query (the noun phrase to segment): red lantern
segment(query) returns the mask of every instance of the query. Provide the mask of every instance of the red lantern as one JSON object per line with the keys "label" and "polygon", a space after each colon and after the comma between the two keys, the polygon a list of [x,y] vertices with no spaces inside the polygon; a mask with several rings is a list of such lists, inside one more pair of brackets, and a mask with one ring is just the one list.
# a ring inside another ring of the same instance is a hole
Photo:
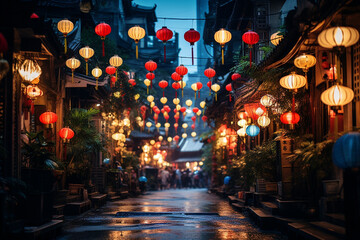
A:
{"label": "red lantern", "polygon": [[[8,49],[8,45],[7,41],[2,33],[0,33],[0,55],[4,54]],[[2,57],[1,55],[0,58]]]}
{"label": "red lantern", "polygon": [[226,89],[229,93],[229,100],[231,103],[231,93],[230,92],[232,91],[232,87],[231,83],[229,84],[227,84],[225,88],[226,88]]}
{"label": "red lantern", "polygon": [[234,82],[235,81],[240,78],[241,78],[241,75],[239,73],[235,73],[233,74],[232,74],[231,78]]}
{"label": "red lantern", "polygon": [[158,121],[158,115],[159,114],[155,113],[153,118],[155,122],[155,125]]}
{"label": "red lantern", "polygon": [[178,114],[174,116],[174,118],[176,122],[177,124],[179,119],[180,118]]}
{"label": "red lantern", "polygon": [[116,73],[116,68],[112,66],[109,66],[105,69],[107,74],[112,75]]}
{"label": "red lantern", "polygon": [[198,96],[200,99],[200,90],[202,89],[203,85],[201,82],[197,82],[196,84],[197,86]]}
{"label": "red lantern", "polygon": [[216,71],[215,70],[211,68],[207,68],[204,72],[204,75],[209,78],[209,80],[215,76],[216,75]]}
{"label": "red lantern", "polygon": [[52,124],[56,122],[58,118],[56,114],[52,112],[48,111],[43,113],[39,116],[39,118],[40,122],[46,125],[47,125],[49,126],[46,126],[50,128]]}
{"label": "red lantern", "polygon": [[194,123],[195,125],[196,117],[197,116],[192,116],[191,119]]}
{"label": "red lantern", "polygon": [[71,129],[67,127],[64,128],[63,128],[59,131],[59,135],[64,141],[65,142],[66,142],[73,138],[74,136],[74,131]]}
{"label": "red lantern", "polygon": [[196,126],[195,125],[195,123],[191,125],[191,127],[194,131]]}
{"label": "red lantern", "polygon": [[160,28],[156,33],[156,37],[163,42],[164,46],[164,62],[166,62],[166,42],[172,38],[173,36],[173,32],[165,26],[163,26],[161,30]]}
{"label": "red lantern", "polygon": [[163,97],[165,97],[164,92],[165,88],[168,86],[168,82],[164,80],[163,80],[159,82],[159,87],[163,89]]}
{"label": "red lantern", "polygon": [[163,108],[161,109],[161,113],[165,114],[163,113],[165,113],[165,109]]}
{"label": "red lantern", "polygon": [[128,82],[130,84],[133,86],[137,85],[136,84],[136,81],[133,79],[129,79]]}
{"label": "red lantern", "polygon": [[295,112],[285,112],[287,113],[283,113],[280,118],[281,122],[285,124],[295,124],[299,122],[300,118],[299,114],[298,114]]}
{"label": "red lantern", "polygon": [[105,52],[104,43],[105,37],[111,33],[111,29],[110,25],[109,25],[105,23],[99,23],[95,28],[95,33],[101,37],[102,43],[102,54],[103,58],[105,56]]}
{"label": "red lantern", "polygon": [[175,71],[173,74],[172,72],[171,78],[175,81],[180,81],[182,77],[177,73]]}
{"label": "red lantern", "polygon": [[258,103],[252,103],[250,104],[245,104],[244,107],[247,114],[247,115],[255,121],[259,118],[259,115],[256,114],[256,110],[259,108],[261,108],[265,113],[266,111],[266,109],[262,104]]}
{"label": "red lantern", "polygon": [[174,82],[173,84],[172,82],[172,87],[174,88],[176,92],[175,93],[175,98],[177,98],[177,91],[180,87],[180,84],[178,82]]}
{"label": "red lantern", "polygon": [[209,89],[209,97],[211,94],[211,88],[212,84],[211,80],[207,82],[207,85]]}
{"label": "red lantern", "polygon": [[146,78],[150,80],[151,81],[155,78],[155,74],[150,72],[146,74]]}
{"label": "red lantern", "polygon": [[147,61],[145,64],[145,68],[150,72],[152,72],[156,70],[157,68],[157,63],[151,60]]}
{"label": "red lantern", "polygon": [[199,108],[195,107],[194,106],[193,111],[195,114],[199,111]]}
{"label": "red lantern", "polygon": [[36,13],[32,13],[30,16],[30,19],[39,19],[39,17]]}
{"label": "red lantern", "polygon": [[202,119],[204,123],[207,121],[208,117],[206,116],[202,116]]}
{"label": "red lantern", "polygon": [[173,137],[173,140],[177,143],[178,142],[180,137],[177,135]]}
{"label": "red lantern", "polygon": [[191,29],[186,32],[185,31],[184,38],[184,39],[190,43],[192,52],[192,65],[194,65],[194,59],[193,46],[195,42],[199,41],[200,37],[200,33],[195,30],[192,27]]}
{"label": "red lantern", "polygon": [[186,107],[181,107],[180,110],[183,114],[186,110]]}
{"label": "red lantern", "polygon": [[175,71],[182,77],[188,73],[188,69],[182,64],[180,66],[176,67]]}
{"label": "red lantern", "polygon": [[254,44],[258,43],[259,39],[259,35],[255,32],[250,30],[249,31],[243,34],[242,39],[245,43],[249,45],[250,51],[250,57],[249,55],[250,62],[250,66],[251,68],[252,58],[252,53],[251,49]]}
{"label": "red lantern", "polygon": [[117,78],[115,76],[111,76],[110,81],[111,79],[111,86],[113,87],[114,86],[116,81],[117,81]]}
{"label": "red lantern", "polygon": [[164,115],[164,119],[165,119],[167,123],[169,119],[169,115]]}

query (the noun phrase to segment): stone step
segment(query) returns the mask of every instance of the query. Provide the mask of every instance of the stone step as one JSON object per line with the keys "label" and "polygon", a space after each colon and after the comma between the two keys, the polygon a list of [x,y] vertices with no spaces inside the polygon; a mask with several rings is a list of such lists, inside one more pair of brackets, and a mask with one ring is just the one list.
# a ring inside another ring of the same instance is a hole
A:
{"label": "stone step", "polygon": [[90,200],[86,200],[86,201],[79,202],[75,202],[69,203],[65,206],[65,215],[78,215],[87,211],[91,208],[91,202]]}
{"label": "stone step", "polygon": [[236,202],[232,203],[231,202],[231,206],[236,210],[239,211],[243,211],[245,207],[244,204],[238,203],[234,203]]}
{"label": "stone step", "polygon": [[251,207],[248,208],[250,215],[250,216],[261,229],[272,229],[276,227],[274,223],[275,223],[274,218],[273,216],[264,210],[259,208]]}
{"label": "stone step", "polygon": [[56,215],[63,215],[64,213],[64,211],[65,205],[63,204],[59,205],[54,205],[53,208],[53,214]]}
{"label": "stone step", "polygon": [[311,225],[317,228],[330,234],[331,235],[335,235],[340,238],[345,238],[346,231],[344,227],[340,226],[324,221],[319,221],[315,222],[310,222],[310,226]]}
{"label": "stone step", "polygon": [[228,196],[228,199],[230,204],[233,203],[238,203],[245,204],[245,201],[242,199],[240,199],[234,196]]}
{"label": "stone step", "polygon": [[326,221],[327,221],[334,224],[344,227],[345,227],[345,217],[343,213],[328,213],[330,214],[326,214],[325,217]]}
{"label": "stone step", "polygon": [[269,212],[273,215],[278,215],[279,211],[279,209],[277,205],[278,204],[276,204],[272,202],[261,202],[261,206],[267,211]]}
{"label": "stone step", "polygon": [[342,238],[329,234],[328,233],[310,225],[309,223],[289,223],[288,226],[288,235],[289,239],[299,239],[320,240],[337,240]]}
{"label": "stone step", "polygon": [[64,215],[53,215],[52,218],[54,220],[64,220]]}
{"label": "stone step", "polygon": [[24,230],[24,239],[55,239],[61,230],[63,224],[63,220],[53,220],[51,221],[46,223],[42,225],[34,227],[25,227]]}

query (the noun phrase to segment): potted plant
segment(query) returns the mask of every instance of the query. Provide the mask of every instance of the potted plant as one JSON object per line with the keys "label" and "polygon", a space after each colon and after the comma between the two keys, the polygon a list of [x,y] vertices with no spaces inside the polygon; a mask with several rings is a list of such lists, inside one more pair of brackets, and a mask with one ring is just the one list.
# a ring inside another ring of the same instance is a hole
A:
{"label": "potted plant", "polygon": [[22,151],[24,159],[24,168],[22,168],[22,180],[27,184],[26,219],[26,224],[33,225],[41,225],[48,221],[50,221],[52,216],[53,190],[55,181],[53,171],[58,168],[58,166],[55,155],[51,150],[54,145],[52,142],[46,142],[42,131],[36,133],[26,132],[27,141],[23,141]]}

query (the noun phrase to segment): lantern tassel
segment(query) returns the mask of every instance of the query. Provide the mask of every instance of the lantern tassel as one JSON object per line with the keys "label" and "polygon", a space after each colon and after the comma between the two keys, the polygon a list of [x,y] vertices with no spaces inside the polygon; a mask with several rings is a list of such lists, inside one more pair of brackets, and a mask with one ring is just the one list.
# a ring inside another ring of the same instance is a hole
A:
{"label": "lantern tassel", "polygon": [[200,100],[200,90],[198,90],[198,97]]}
{"label": "lantern tassel", "polygon": [[252,65],[252,56],[251,45],[250,47],[250,51],[249,55],[250,63],[250,69]]}
{"label": "lantern tassel", "polygon": [[149,87],[147,87],[147,94],[149,94]]}
{"label": "lantern tassel", "polygon": [[98,90],[98,78],[96,78],[96,83],[95,90]]}
{"label": "lantern tassel", "polygon": [[138,44],[136,44],[136,59],[138,59]]}
{"label": "lantern tassel", "polygon": [[211,88],[209,88],[209,96],[211,96]]}
{"label": "lantern tassel", "polygon": [[67,51],[67,39],[65,34],[64,36],[64,52],[66,55]]}
{"label": "lantern tassel", "polygon": [[305,84],[306,91],[308,89],[308,85],[307,72],[305,72],[306,86]]}
{"label": "lantern tassel", "polygon": [[116,82],[118,77],[117,69],[116,67],[115,77],[116,75]]}
{"label": "lantern tassel", "polygon": [[86,59],[86,75],[88,75],[88,61]]}
{"label": "lantern tassel", "polygon": [[217,93],[215,93],[215,101],[217,101]]}
{"label": "lantern tassel", "polygon": [[231,102],[232,101],[231,96],[231,94],[229,94],[229,102]]}
{"label": "lantern tassel", "polygon": [[150,80],[150,87],[152,90],[152,80]]}
{"label": "lantern tassel", "polygon": [[72,69],[72,83],[74,83],[74,69]]}
{"label": "lantern tassel", "polygon": [[31,105],[30,112],[32,116],[34,113],[34,102],[35,101],[31,100]]}
{"label": "lantern tassel", "polygon": [[221,49],[222,59],[222,65],[224,65],[224,49],[222,45]]}
{"label": "lantern tassel", "polygon": [[194,65],[194,57],[193,46],[191,47],[192,55],[192,65]]}
{"label": "lantern tassel", "polygon": [[166,62],[166,43],[164,43],[164,62]]}
{"label": "lantern tassel", "polygon": [[[292,110],[291,108],[293,114],[295,111],[295,98],[293,94],[292,103]],[[294,117],[293,118],[294,120]]]}
{"label": "lantern tassel", "polygon": [[194,92],[195,94],[195,101],[196,99],[196,91]]}
{"label": "lantern tassel", "polygon": [[177,89],[175,93],[175,98],[177,98]]}
{"label": "lantern tassel", "polygon": [[163,92],[163,97],[165,97],[164,93],[164,89]]}
{"label": "lantern tassel", "polygon": [[105,57],[105,51],[104,40],[106,39],[103,39],[102,42],[102,56]]}

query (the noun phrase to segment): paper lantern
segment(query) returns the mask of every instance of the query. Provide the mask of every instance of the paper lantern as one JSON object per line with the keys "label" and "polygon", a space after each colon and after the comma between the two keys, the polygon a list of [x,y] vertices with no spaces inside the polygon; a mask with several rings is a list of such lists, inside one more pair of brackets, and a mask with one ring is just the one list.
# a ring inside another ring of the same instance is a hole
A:
{"label": "paper lantern", "polygon": [[238,115],[239,120],[240,119],[244,119],[248,117],[248,113],[246,111],[244,112],[239,112]]}
{"label": "paper lantern", "polygon": [[209,89],[209,97],[211,94],[211,88],[212,84],[211,80],[206,83],[208,84],[206,84]]}
{"label": "paper lantern", "polygon": [[136,59],[138,59],[138,44],[141,39],[144,38],[146,33],[144,28],[143,28],[139,26],[134,26],[128,30],[128,34],[131,39],[133,39],[136,45]]}
{"label": "paper lantern", "polygon": [[149,86],[151,85],[151,81],[149,79],[145,79],[144,82],[145,86],[146,84],[147,90],[147,94],[149,94]]}
{"label": "paper lantern", "polygon": [[173,140],[177,143],[178,142],[180,137],[177,135],[175,136],[174,136]]}
{"label": "paper lantern", "polygon": [[332,154],[332,159],[335,165],[343,169],[350,168],[356,168],[360,167],[360,133],[358,132],[350,132],[340,137],[335,143],[333,147]]}
{"label": "paper lantern", "polygon": [[180,103],[180,99],[178,98],[174,98],[173,101],[174,104],[177,105]]}
{"label": "paper lantern", "polygon": [[246,135],[246,128],[242,127],[244,128],[239,128],[241,129],[237,130],[237,134],[241,137],[245,137]]}
{"label": "paper lantern", "polygon": [[170,144],[173,140],[171,137],[168,137],[167,140]]}
{"label": "paper lantern", "polygon": [[241,75],[238,73],[234,73],[231,75],[231,79],[234,81],[235,81],[240,78],[241,78]]}
{"label": "paper lantern", "polygon": [[182,128],[186,130],[186,129],[188,126],[188,124],[187,123],[183,123],[182,126]]}
{"label": "paper lantern", "polygon": [[40,77],[40,76],[42,72],[41,68],[36,61],[28,59],[26,59],[21,65],[18,71],[24,81],[31,82],[35,79]]}
{"label": "paper lantern", "polygon": [[305,86],[307,81],[305,77],[297,74],[294,72],[293,72],[289,75],[285,76],[280,79],[280,85],[285,88],[296,91],[297,89]]}
{"label": "paper lantern", "polygon": [[253,121],[256,121],[259,117],[259,116],[256,112],[257,109],[259,114],[259,112],[258,108],[261,108],[263,111],[264,112],[266,111],[265,107],[264,107],[259,103],[252,103],[250,104],[245,104],[244,107],[247,114]]}
{"label": "paper lantern", "polygon": [[186,75],[188,73],[188,69],[182,64],[180,66],[176,67],[175,71],[182,77]]}
{"label": "paper lantern", "polygon": [[151,81],[155,78],[155,74],[150,72],[146,74],[146,78],[150,80]]}
{"label": "paper lantern", "polygon": [[169,128],[170,127],[170,123],[166,123],[163,125],[167,128]]}
{"label": "paper lantern", "polygon": [[146,125],[146,126],[148,129],[149,132],[152,125],[152,123],[151,122],[147,122]]}
{"label": "paper lantern", "polygon": [[185,101],[185,104],[190,108],[192,104],[192,101],[189,99]]}
{"label": "paper lantern", "polygon": [[27,85],[26,91],[27,95],[31,100],[35,100],[36,98],[41,96],[43,95],[43,91],[41,91],[41,89],[34,85],[29,85],[28,87]]}
{"label": "paper lantern", "polygon": [[199,109],[196,113],[197,116],[201,116],[202,111]]}
{"label": "paper lantern", "polygon": [[229,100],[231,103],[231,95],[232,87],[231,82],[229,85],[228,83],[225,87],[225,88],[229,93]]}
{"label": "paper lantern", "polygon": [[110,65],[114,66],[116,69],[116,73],[115,71],[116,77],[117,80],[117,68],[121,66],[123,63],[123,59],[117,55],[113,55],[115,56],[112,56],[109,60]]}
{"label": "paper lantern", "polygon": [[200,90],[202,89],[203,85],[201,82],[197,82],[196,84],[197,86],[198,96],[200,99]]}
{"label": "paper lantern", "polygon": [[182,81],[180,83],[180,87],[182,91],[182,98],[183,96],[183,91],[186,86],[186,82]]}
{"label": "paper lantern", "polygon": [[171,74],[171,78],[175,81],[179,81],[183,78],[177,73],[175,72]]}
{"label": "paper lantern", "polygon": [[48,111],[43,113],[39,116],[40,123],[41,122],[43,124],[47,125],[48,128],[51,128],[53,123],[55,123],[56,122],[58,118],[56,114],[56,113]]}
{"label": "paper lantern", "polygon": [[71,129],[67,127],[63,128],[59,131],[59,135],[61,139],[62,138],[64,142],[67,142],[74,137],[74,131]]}
{"label": "paper lantern", "polygon": [[172,38],[173,36],[173,32],[165,26],[164,26],[156,32],[156,37],[163,42],[164,46],[164,62],[166,62],[166,42]]}
{"label": "paper lantern", "polygon": [[159,82],[159,87],[163,89],[163,98],[164,96],[164,91],[167,86],[168,86],[168,82],[164,80],[163,80]]}
{"label": "paper lantern", "polygon": [[299,114],[298,114],[295,112],[285,112],[287,113],[283,113],[280,118],[281,122],[285,124],[297,124],[299,122],[300,118]]}
{"label": "paper lantern", "polygon": [[212,78],[216,75],[216,71],[215,70],[211,68],[207,68],[204,72],[204,75],[209,78],[210,81],[211,79]]}
{"label": "paper lantern", "polygon": [[66,66],[71,69],[72,73],[72,82],[74,82],[73,77],[74,79],[74,73],[75,69],[77,69],[80,65],[80,61],[77,59],[73,57],[67,60],[66,61]]}
{"label": "paper lantern", "polygon": [[195,92],[195,101],[196,99],[196,93],[198,89],[197,90],[197,85],[198,84],[194,83],[191,85],[191,89]]}
{"label": "paper lantern", "polygon": [[260,116],[257,121],[260,126],[263,127],[267,127],[270,123],[271,122],[269,117],[265,116]]}
{"label": "paper lantern", "polygon": [[101,37],[102,43],[102,55],[104,58],[105,54],[105,48],[104,43],[106,36],[110,34],[111,33],[111,29],[110,25],[109,25],[105,23],[99,23],[95,28],[95,33]]}
{"label": "paper lantern", "polygon": [[194,59],[193,46],[195,42],[199,41],[200,37],[200,33],[192,28],[191,29],[186,32],[185,31],[184,38],[185,40],[190,43],[192,54],[192,65],[194,65]]}
{"label": "paper lantern", "polygon": [[159,136],[158,138],[160,142],[163,140],[163,136]]}
{"label": "paper lantern", "polygon": [[176,105],[177,112],[178,111],[182,110],[181,109],[181,105],[177,104],[179,105]]}
{"label": "paper lantern", "polygon": [[160,101],[162,104],[166,104],[167,100],[167,98],[166,97],[162,97],[160,100]]}
{"label": "paper lantern", "polygon": [[303,54],[295,58],[294,63],[295,66],[302,69],[305,73],[309,71],[307,70],[312,67],[316,64],[316,58],[314,56],[306,54]]}
{"label": "paper lantern", "polygon": [[157,69],[157,63],[151,60],[150,60],[146,62],[145,65],[146,70],[147,70],[152,73],[154,71]]}
{"label": "paper lantern", "polygon": [[196,114],[199,110],[199,108],[195,107],[191,110]]}
{"label": "paper lantern", "polygon": [[260,100],[260,102],[263,106],[268,107],[272,106],[274,102],[274,97],[272,95],[268,94],[264,95]]}
{"label": "paper lantern", "polygon": [[182,136],[182,138],[187,138],[187,134],[185,133],[183,133]]}
{"label": "paper lantern", "polygon": [[136,81],[133,79],[129,79],[128,82],[133,88],[136,84]]}
{"label": "paper lantern", "polygon": [[337,107],[339,106],[343,106],[349,103],[353,100],[354,96],[354,91],[350,88],[337,84],[336,84],[323,92],[320,97],[321,101],[325,104],[331,106]]}
{"label": "paper lantern", "polygon": [[140,94],[135,94],[134,97],[135,101],[136,101],[140,98]]}
{"label": "paper lantern", "polygon": [[359,33],[357,29],[350,27],[346,27],[341,26],[337,27],[334,27],[323,30],[318,36],[318,41],[319,45],[325,48],[346,47],[352,46],[353,45],[357,43],[359,39]]}
{"label": "paper lantern", "polygon": [[224,65],[224,48],[225,44],[231,40],[232,36],[230,32],[222,28],[221,29],[217,31],[214,35],[214,37],[215,41],[219,43],[221,47],[222,61],[222,65]]}
{"label": "paper lantern", "polygon": [[59,21],[57,25],[58,30],[63,34],[64,38],[64,49],[65,55],[67,52],[67,36],[74,28],[74,24],[70,21],[66,19]]}
{"label": "paper lantern", "polygon": [[84,58],[86,65],[86,75],[88,75],[88,61],[94,54],[94,50],[88,46],[86,46],[84,47],[79,50],[79,54]]}
{"label": "paper lantern", "polygon": [[96,84],[95,89],[98,90],[98,79],[102,74],[102,70],[99,68],[97,67],[93,69],[91,73],[92,73],[93,76],[96,80]]}
{"label": "paper lantern", "polygon": [[[158,133],[159,131],[160,126],[161,128],[161,123],[156,123],[156,125],[155,125],[157,129]],[[159,139],[160,141],[160,136]]]}
{"label": "paper lantern", "polygon": [[215,101],[217,101],[217,93],[220,89],[220,85],[215,83],[216,84],[212,84],[211,86],[211,90],[214,91],[215,95]]}
{"label": "paper lantern", "polygon": [[204,123],[207,121],[208,117],[206,116],[202,116],[202,118],[201,118]]}
{"label": "paper lantern", "polygon": [[249,30],[249,31],[243,34],[242,36],[242,40],[247,44],[248,44],[250,50],[249,57],[250,63],[250,67],[251,69],[252,61],[252,45],[257,44],[259,40],[259,36],[256,32]]}
{"label": "paper lantern", "polygon": [[172,84],[172,88],[176,89],[175,90],[175,98],[177,98],[177,91],[180,87],[180,83],[176,82],[175,82],[173,83]]}
{"label": "paper lantern", "polygon": [[265,111],[260,107],[258,107],[255,111],[255,113],[259,116],[263,115],[263,114]]}
{"label": "paper lantern", "polygon": [[201,103],[199,104],[201,108],[205,108],[206,102],[205,101],[201,101],[203,102],[199,102]]}
{"label": "paper lantern", "polygon": [[245,127],[247,125],[247,121],[245,119],[241,119],[237,122],[238,126],[243,127]]}
{"label": "paper lantern", "polygon": [[258,135],[260,132],[260,128],[257,126],[253,124],[251,125],[249,125],[246,129],[246,134],[250,136],[250,137],[254,137]]}
{"label": "paper lantern", "polygon": [[280,31],[273,33],[270,38],[271,43],[275,46],[277,46],[283,38],[283,37],[284,36],[280,35]]}
{"label": "paper lantern", "polygon": [[191,135],[193,138],[197,136],[196,132],[192,132]]}
{"label": "paper lantern", "polygon": [[148,95],[150,96],[147,96],[147,101],[150,103],[154,101],[154,97],[152,95]]}

